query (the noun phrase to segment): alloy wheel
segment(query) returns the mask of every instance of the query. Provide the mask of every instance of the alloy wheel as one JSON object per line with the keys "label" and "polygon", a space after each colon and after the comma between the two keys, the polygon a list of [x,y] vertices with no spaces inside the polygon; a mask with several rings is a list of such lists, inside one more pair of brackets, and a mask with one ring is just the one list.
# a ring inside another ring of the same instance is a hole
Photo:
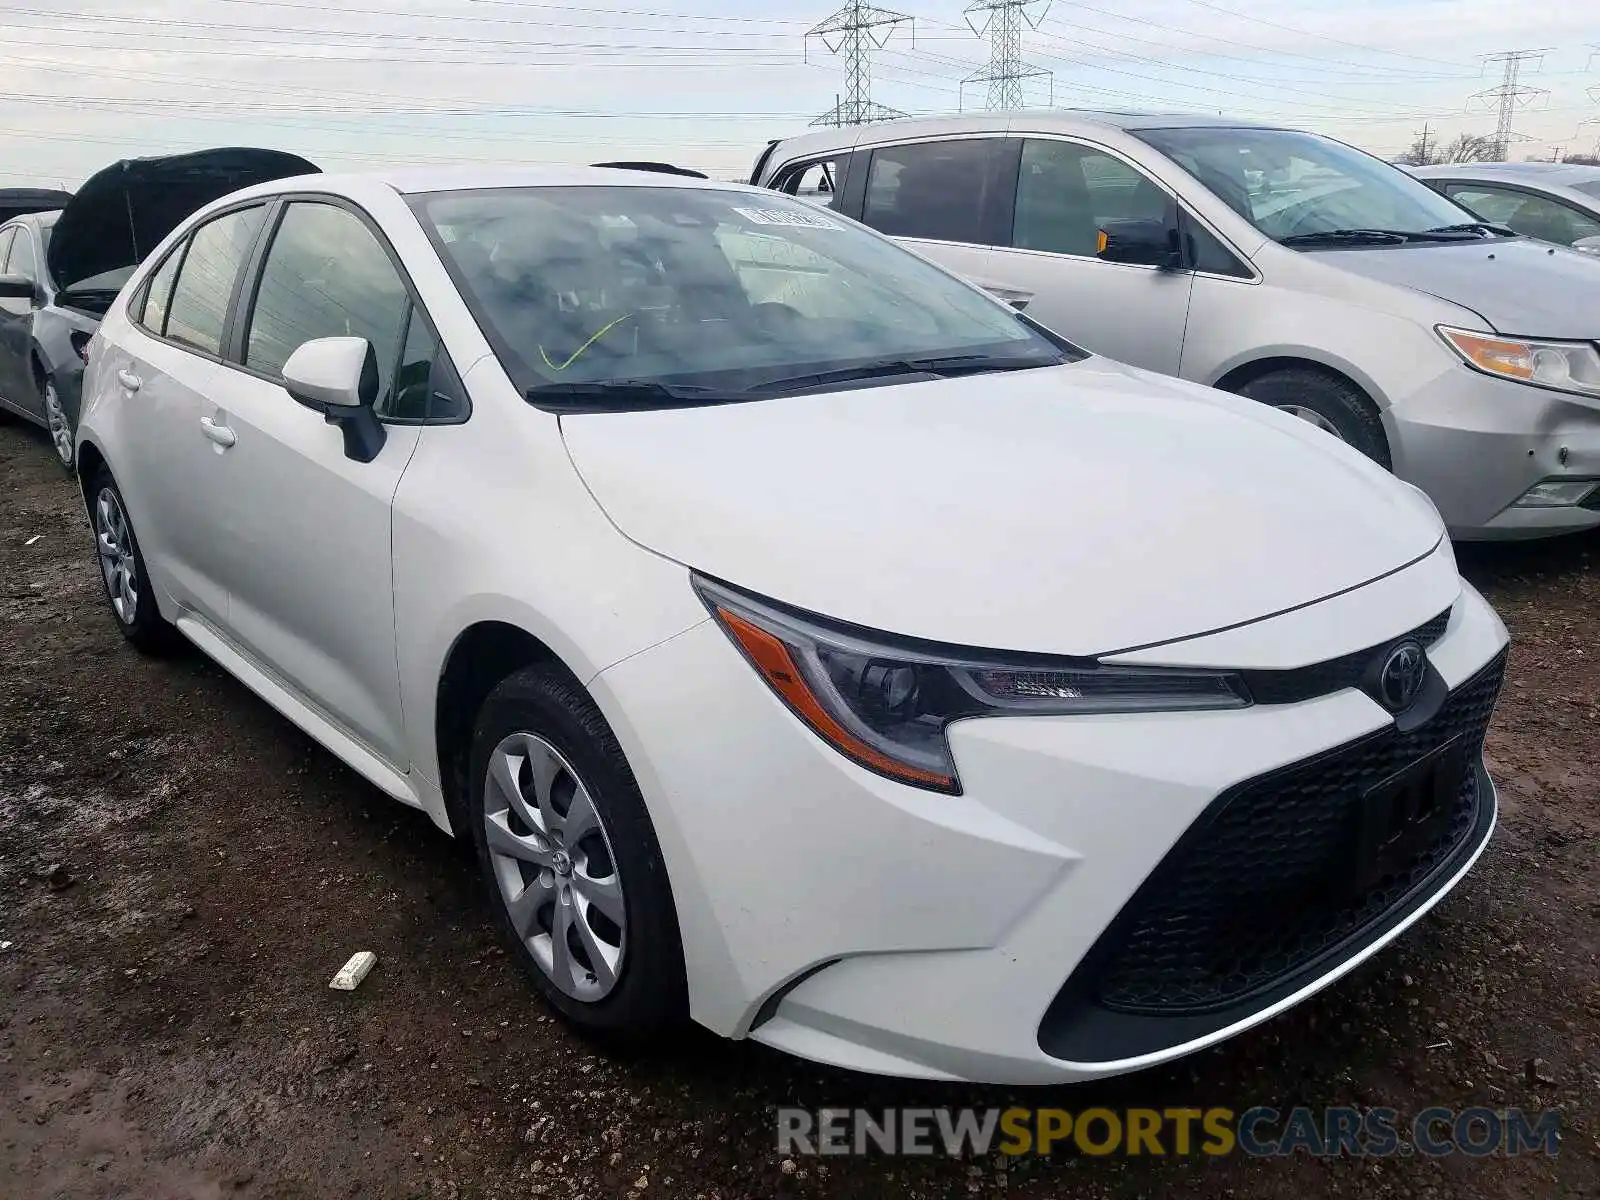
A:
{"label": "alloy wheel", "polygon": [[100,490],[95,507],[95,530],[99,560],[110,601],[120,621],[125,625],[132,626],[138,611],[139,585],[137,567],[128,523],[117,493],[108,487]]}
{"label": "alloy wheel", "polygon": [[566,759],[544,738],[524,731],[504,738],[491,753],[484,790],[484,816],[492,870],[512,926],[543,972],[563,995],[592,1004],[608,995],[618,983],[627,947],[626,922],[622,885],[607,830],[589,790]]}
{"label": "alloy wheel", "polygon": [[1304,406],[1291,404],[1277,406],[1279,410],[1308,422],[1325,432],[1337,438],[1344,440],[1337,426],[1323,414]]}
{"label": "alloy wheel", "polygon": [[58,457],[64,466],[71,468],[74,458],[74,435],[60,402],[57,390],[52,381],[45,385],[44,402],[49,431]]}

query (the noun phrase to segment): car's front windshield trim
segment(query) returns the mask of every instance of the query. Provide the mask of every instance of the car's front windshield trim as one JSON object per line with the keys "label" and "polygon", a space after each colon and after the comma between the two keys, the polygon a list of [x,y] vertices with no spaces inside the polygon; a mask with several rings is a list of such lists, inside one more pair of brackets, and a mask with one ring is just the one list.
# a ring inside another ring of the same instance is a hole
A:
{"label": "car's front windshield trim", "polygon": [[1015,310],[866,228],[779,194],[731,188],[647,185],[555,184],[418,193],[407,198],[465,303],[512,382],[534,405],[565,411],[615,410],[763,399],[762,381],[799,374],[840,372],[842,381],[858,364],[987,355],[983,370],[1058,365],[1085,355]]}

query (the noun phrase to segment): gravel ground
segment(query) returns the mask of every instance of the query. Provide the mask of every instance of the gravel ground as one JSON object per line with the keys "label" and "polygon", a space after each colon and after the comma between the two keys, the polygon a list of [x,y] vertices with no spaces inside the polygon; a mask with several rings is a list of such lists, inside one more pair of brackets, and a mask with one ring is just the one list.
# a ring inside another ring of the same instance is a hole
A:
{"label": "gravel ground", "polygon": [[[43,437],[13,424],[0,430],[0,940],[13,944],[0,955],[0,1195],[7,1197],[693,1197],[950,1196],[1513,1197],[1600,1196],[1600,609],[1599,537],[1531,547],[1463,549],[1463,566],[1501,611],[1515,635],[1510,678],[1490,739],[1491,766],[1503,792],[1502,824],[1484,860],[1450,899],[1374,962],[1291,1014],[1177,1067],[1089,1087],[1035,1091],[935,1086],[854,1077],[696,1033],[655,1057],[629,1061],[603,1055],[554,1022],[498,946],[467,855],[419,815],[388,802],[197,653],[155,663],[126,648],[104,607],[84,521]],[[1559,1108],[1563,1142],[1556,1158],[1230,1159],[780,1159],[771,1106],[1010,1105],[1388,1105],[1409,1116],[1430,1105]],[[381,963],[355,994],[330,992],[326,981],[355,949],[375,950]]]}

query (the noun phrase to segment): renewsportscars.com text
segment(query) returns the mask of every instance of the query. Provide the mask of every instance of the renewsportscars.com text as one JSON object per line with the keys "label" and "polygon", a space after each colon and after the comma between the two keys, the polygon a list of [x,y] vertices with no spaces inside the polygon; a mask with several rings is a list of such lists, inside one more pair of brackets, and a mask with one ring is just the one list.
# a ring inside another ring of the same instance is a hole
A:
{"label": "renewsportscars.com text", "polygon": [[1240,1111],[1229,1108],[1066,1109],[1013,1107],[984,1109],[914,1108],[878,1110],[778,1108],[776,1144],[781,1155],[928,1155],[967,1156],[1075,1153],[1094,1156],[1286,1156],[1301,1153],[1316,1157],[1511,1156],[1538,1153],[1553,1157],[1559,1152],[1559,1114],[1552,1112],[1525,1113],[1521,1110],[1427,1108],[1407,1120],[1396,1109],[1340,1107],[1323,1109],[1254,1107]]}

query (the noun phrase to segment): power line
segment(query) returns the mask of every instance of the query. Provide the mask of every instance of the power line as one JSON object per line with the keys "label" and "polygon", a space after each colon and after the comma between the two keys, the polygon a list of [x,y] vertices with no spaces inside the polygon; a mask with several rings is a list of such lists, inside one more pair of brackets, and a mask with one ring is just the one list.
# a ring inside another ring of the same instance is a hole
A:
{"label": "power line", "polygon": [[990,56],[986,65],[962,80],[963,92],[966,84],[987,83],[987,109],[992,110],[1016,109],[1023,107],[1023,81],[1041,77],[1053,78],[1051,71],[1026,64],[1021,56],[1023,24],[1036,31],[1050,7],[1050,0],[1023,0],[973,0],[962,14],[975,35],[989,38]]}
{"label": "power line", "polygon": [[1521,86],[1518,81],[1524,63],[1533,62],[1537,67],[1547,49],[1507,51],[1484,56],[1485,68],[1494,63],[1502,63],[1504,67],[1502,82],[1499,86],[1476,93],[1471,99],[1491,103],[1499,109],[1493,149],[1494,161],[1508,161],[1511,141],[1526,140],[1513,129],[1516,114],[1539,97],[1549,95],[1548,89]]}
{"label": "power line", "polygon": [[833,54],[842,55],[845,61],[846,82],[845,91],[833,108],[810,122],[815,126],[852,126],[904,117],[906,113],[872,102],[870,81],[870,51],[884,47],[898,25],[912,22],[912,17],[855,0],[851,1],[810,29],[805,36],[806,46],[814,36]]}

